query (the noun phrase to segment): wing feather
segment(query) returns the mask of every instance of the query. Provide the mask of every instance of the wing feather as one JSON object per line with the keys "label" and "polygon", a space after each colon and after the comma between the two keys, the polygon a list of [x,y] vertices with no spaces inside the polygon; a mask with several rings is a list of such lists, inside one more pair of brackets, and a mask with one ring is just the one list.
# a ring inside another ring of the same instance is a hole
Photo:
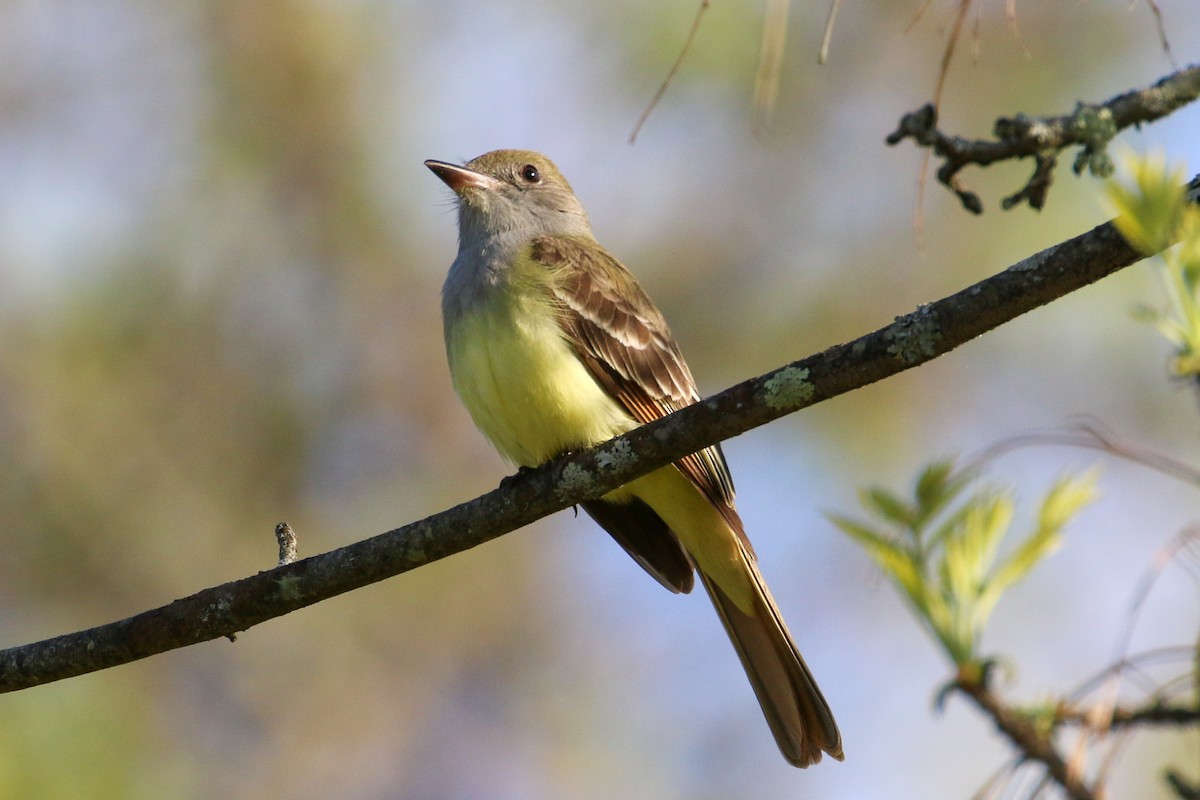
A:
{"label": "wing feather", "polygon": [[[532,244],[532,260],[553,271],[552,291],[560,312],[560,327],[595,379],[643,425],[699,400],[695,381],[664,318],[629,271],[599,245],[563,237],[537,237]],[[742,527],[733,506],[734,486],[720,446],[712,446],[675,462],[680,470],[722,511],[745,541]]]}

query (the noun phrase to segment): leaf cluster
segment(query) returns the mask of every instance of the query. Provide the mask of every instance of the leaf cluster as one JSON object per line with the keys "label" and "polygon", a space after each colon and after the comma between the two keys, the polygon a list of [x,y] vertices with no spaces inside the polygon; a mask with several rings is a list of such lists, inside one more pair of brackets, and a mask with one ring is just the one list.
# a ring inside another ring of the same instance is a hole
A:
{"label": "leaf cluster", "polygon": [[952,460],[943,460],[927,466],[919,475],[910,498],[903,498],[886,489],[873,487],[860,491],[860,502],[876,522],[862,522],[831,514],[830,519],[865,550],[905,599],[915,615],[959,668],[978,662],[978,643],[987,621],[1003,593],[1024,578],[1032,568],[1059,547],[1066,524],[1095,497],[1094,475],[1066,476],[1056,481],[1042,500],[1031,529],[1001,555],[1001,545],[1012,533],[1015,504],[1011,490],[979,485],[977,469],[956,469]]}
{"label": "leaf cluster", "polygon": [[1175,376],[1195,380],[1200,378],[1200,208],[1187,200],[1184,171],[1180,167],[1169,166],[1161,155],[1126,157],[1124,166],[1129,182],[1109,181],[1106,197],[1116,214],[1115,224],[1132,246],[1147,254],[1158,253],[1169,302],[1169,309],[1137,308],[1135,313],[1139,318],[1155,326],[1176,350],[1170,369]]}

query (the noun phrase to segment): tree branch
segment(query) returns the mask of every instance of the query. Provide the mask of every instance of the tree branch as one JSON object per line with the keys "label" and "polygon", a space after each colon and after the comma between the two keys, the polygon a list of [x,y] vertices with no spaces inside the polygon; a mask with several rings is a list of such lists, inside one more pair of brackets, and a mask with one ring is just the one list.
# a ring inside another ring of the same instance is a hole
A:
{"label": "tree branch", "polygon": [[[1116,707],[1104,714],[1102,721],[1105,727],[1110,728],[1156,726],[1200,726],[1200,706],[1171,705],[1164,702],[1154,702],[1144,706],[1131,708],[1125,707]],[[1055,710],[1055,724],[1067,724],[1085,727],[1095,727],[1097,721],[1093,710],[1069,706]]]}
{"label": "tree branch", "polygon": [[953,687],[968,697],[991,718],[996,726],[1017,748],[1025,760],[1038,762],[1044,766],[1052,779],[1057,782],[1071,800],[1096,800],[1100,795],[1086,785],[1081,776],[1075,773],[1055,748],[1051,736],[1037,729],[1029,716],[1007,706],[987,687],[987,670],[982,670],[978,680],[962,675],[954,682]]}
{"label": "tree branch", "polygon": [[[0,692],[13,691],[119,665],[177,648],[236,634],[257,624],[468,549],[586,499],[593,498],[708,445],[731,438],[786,415],[924,363],[1024,313],[1100,279],[1143,258],[1108,223],[1034,255],[961,292],[915,310],[879,330],[759,376],[597,447],[575,453],[506,480],[497,490],[433,516],[360,542],[203,591],[124,620],[0,651]],[[1200,189],[1200,175],[1190,183],[1193,198]]]}
{"label": "tree branch", "polygon": [[1002,200],[1002,207],[1008,209],[1021,202],[1026,202],[1034,209],[1042,209],[1051,184],[1059,153],[1068,147],[1082,145],[1072,168],[1078,174],[1086,168],[1102,178],[1112,173],[1112,165],[1106,151],[1108,143],[1123,129],[1159,119],[1200,96],[1200,65],[1191,65],[1163,78],[1152,86],[1127,92],[1098,104],[1079,104],[1071,115],[1036,117],[1018,114],[1015,118],[999,118],[994,127],[995,140],[972,140],[943,133],[937,129],[938,109],[933,103],[904,115],[897,129],[885,139],[890,146],[910,138],[919,146],[929,148],[944,161],[937,173],[938,180],[954,192],[968,211],[981,214],[984,206],[977,194],[965,188],[957,175],[969,163],[985,167],[998,161],[1031,157],[1035,162],[1034,174],[1021,189]]}
{"label": "tree branch", "polygon": [[1158,701],[1136,708],[1112,708],[1098,721],[1095,711],[1063,706],[1055,710],[1052,722],[1044,728],[1039,727],[1032,716],[1004,703],[990,688],[989,670],[986,666],[978,671],[961,671],[949,687],[964,694],[985,713],[1018,750],[1020,761],[1040,763],[1045,769],[1050,779],[1059,784],[1067,795],[1075,800],[1093,800],[1104,795],[1099,785],[1090,787],[1054,745],[1053,732],[1060,725],[1075,725],[1100,733],[1098,725],[1108,729],[1150,726],[1191,726],[1200,724],[1200,708],[1168,704]]}

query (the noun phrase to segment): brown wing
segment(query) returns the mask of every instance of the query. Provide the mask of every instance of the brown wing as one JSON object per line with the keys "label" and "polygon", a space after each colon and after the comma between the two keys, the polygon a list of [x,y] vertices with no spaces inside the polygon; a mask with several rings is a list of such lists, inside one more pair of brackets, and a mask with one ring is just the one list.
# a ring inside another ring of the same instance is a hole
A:
{"label": "brown wing", "polygon": [[653,510],[641,500],[636,499],[628,503],[618,503],[601,500],[586,501],[580,504],[589,515],[618,542],[627,553],[649,574],[665,587],[674,592],[689,593],[694,585],[694,569],[691,560],[676,536]]}
{"label": "brown wing", "polygon": [[[593,243],[548,237],[533,240],[533,258],[553,271],[553,293],[561,311],[560,322],[565,335],[597,381],[642,424],[698,401],[694,380],[662,316],[623,265]],[[829,708],[796,647],[755,563],[751,548],[733,505],[733,484],[719,447],[714,446],[676,462],[679,469],[709,498],[741,540],[744,567],[754,592],[750,610],[736,601],[702,570],[700,576],[733,642],[782,752],[793,765],[804,767],[821,760],[822,750],[840,761],[843,757],[841,738]],[[650,507],[639,501],[623,505],[601,502],[584,507],[650,574],[675,591],[690,591],[693,581],[692,561],[675,535]]]}
{"label": "brown wing", "polygon": [[[560,325],[592,375],[641,423],[651,422],[699,399],[694,379],[662,315],[627,269],[598,245],[557,237],[539,237],[533,241],[532,258],[554,271],[553,292],[561,310]],[[734,489],[730,473],[719,446],[712,446],[675,462],[680,470],[700,489],[727,518],[749,548],[733,505]]]}

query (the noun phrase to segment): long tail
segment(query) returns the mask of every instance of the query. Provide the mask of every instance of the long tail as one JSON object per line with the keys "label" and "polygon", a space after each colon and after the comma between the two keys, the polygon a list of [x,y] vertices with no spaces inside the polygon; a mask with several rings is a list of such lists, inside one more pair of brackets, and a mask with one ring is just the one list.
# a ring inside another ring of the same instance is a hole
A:
{"label": "long tail", "polygon": [[844,759],[840,734],[829,707],[792,639],[752,555],[743,550],[743,562],[754,590],[753,615],[748,614],[739,608],[703,570],[699,570],[702,581],[737,651],[781,752],[790,763],[802,768],[821,761],[823,751],[839,761]]}

